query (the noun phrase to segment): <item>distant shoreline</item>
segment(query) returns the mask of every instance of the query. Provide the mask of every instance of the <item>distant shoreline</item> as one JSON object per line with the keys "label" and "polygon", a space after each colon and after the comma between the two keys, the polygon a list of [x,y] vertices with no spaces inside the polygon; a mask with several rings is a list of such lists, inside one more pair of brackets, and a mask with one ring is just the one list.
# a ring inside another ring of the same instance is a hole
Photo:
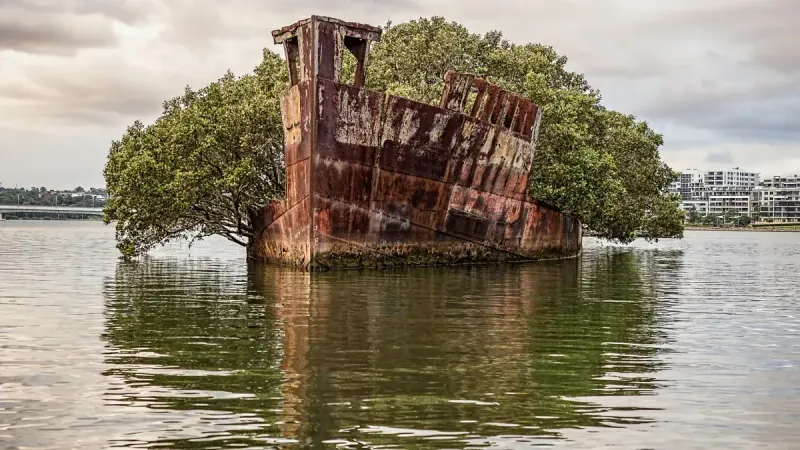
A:
{"label": "distant shoreline", "polygon": [[[685,231],[704,231],[735,232],[800,232],[800,223],[796,226],[775,226],[769,227],[765,226],[755,227],[719,227],[697,226],[691,226],[689,225],[685,226]],[[598,237],[597,235],[588,230],[584,230],[583,235],[585,237]]]}
{"label": "distant shoreline", "polygon": [[23,221],[100,221],[104,220],[100,217],[76,218],[47,218],[27,217],[23,218],[15,217],[8,217],[4,215],[4,217],[0,221],[4,222]]}
{"label": "distant shoreline", "polygon": [[718,227],[696,226],[686,226],[684,230],[691,231],[715,231],[738,232],[800,232],[800,227],[786,226],[775,226],[745,227]]}

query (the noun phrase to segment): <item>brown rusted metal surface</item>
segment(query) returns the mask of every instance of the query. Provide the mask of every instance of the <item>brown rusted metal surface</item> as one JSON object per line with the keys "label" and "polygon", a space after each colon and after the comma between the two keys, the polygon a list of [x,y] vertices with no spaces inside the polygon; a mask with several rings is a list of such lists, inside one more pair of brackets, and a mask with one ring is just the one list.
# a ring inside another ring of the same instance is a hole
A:
{"label": "brown rusted metal surface", "polygon": [[[281,98],[286,154],[286,199],[266,206],[253,219],[260,232],[251,244],[250,257],[312,269],[344,267],[373,267],[501,261],[519,261],[576,256],[581,250],[581,226],[579,221],[528,198],[527,189],[542,111],[529,100],[471,75],[448,72],[439,106],[430,105],[362,88],[370,43],[381,38],[379,28],[315,16],[272,33],[276,43],[284,43],[293,83]],[[340,83],[343,51],[351,51],[358,61],[354,86]]]}

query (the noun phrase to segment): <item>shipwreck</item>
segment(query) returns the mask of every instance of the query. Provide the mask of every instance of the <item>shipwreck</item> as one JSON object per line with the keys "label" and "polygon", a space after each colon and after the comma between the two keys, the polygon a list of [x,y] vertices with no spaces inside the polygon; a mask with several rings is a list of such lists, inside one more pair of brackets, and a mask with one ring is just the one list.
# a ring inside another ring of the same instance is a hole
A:
{"label": "shipwreck", "polygon": [[[273,32],[275,44],[283,44],[291,85],[280,97],[285,140],[286,197],[263,207],[251,217],[257,233],[248,246],[249,258],[313,270],[337,268],[380,267],[524,261],[572,257],[581,252],[582,231],[581,222],[527,196],[528,184],[542,112],[533,102],[472,75],[447,72],[440,104],[435,106],[364,88],[371,42],[380,40],[381,28],[315,16]],[[353,85],[340,82],[344,51],[352,52],[357,62]]]}

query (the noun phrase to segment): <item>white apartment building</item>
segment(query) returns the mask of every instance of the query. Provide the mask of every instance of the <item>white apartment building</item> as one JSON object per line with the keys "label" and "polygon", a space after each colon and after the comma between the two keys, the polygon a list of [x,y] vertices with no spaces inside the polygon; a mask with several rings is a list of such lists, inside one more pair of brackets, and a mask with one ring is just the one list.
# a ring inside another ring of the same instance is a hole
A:
{"label": "white apartment building", "polygon": [[753,190],[759,185],[760,175],[756,173],[743,171],[736,168],[731,170],[719,171],[710,171],[705,174],[704,181],[708,202],[708,214],[721,216],[726,214],[741,215],[749,215],[753,213],[751,198]]}
{"label": "white apartment building", "polygon": [[668,188],[668,192],[671,193],[680,194],[680,188],[681,184],[679,179],[675,179],[675,180],[671,182],[669,187]]}
{"label": "white apartment building", "polygon": [[709,215],[709,201],[682,201],[679,206],[688,215],[692,211],[699,215]]}
{"label": "white apartment building", "polygon": [[741,171],[738,167],[730,170],[718,171],[709,171],[704,174],[704,182],[707,187],[723,187],[728,186],[754,189],[759,184],[760,174],[751,172]]}
{"label": "white apartment building", "polygon": [[777,176],[767,179],[758,187],[753,190],[752,199],[761,222],[784,223],[800,222],[800,175],[791,175]]}
{"label": "white apartment building", "polygon": [[765,178],[762,182],[760,174],[735,169],[704,171],[692,169],[681,172],[676,180],[671,184],[669,191],[679,194],[682,200],[680,206],[687,214],[692,211],[699,215],[725,216],[758,215],[761,222],[782,223],[800,223],[800,174],[786,175]]}
{"label": "white apartment building", "polygon": [[694,200],[700,200],[702,196],[700,194],[704,187],[703,182],[705,173],[696,169],[689,169],[679,173],[678,178],[672,182],[669,188],[669,192],[681,195],[681,199],[685,201]]}
{"label": "white apartment building", "polygon": [[760,177],[758,173],[743,171],[738,168],[724,170],[703,171],[692,169],[680,173],[677,182],[670,187],[670,191],[677,191],[682,197],[681,209],[688,212],[693,210],[702,215],[708,214],[717,216],[730,215],[750,215],[753,211],[752,192],[758,186]]}

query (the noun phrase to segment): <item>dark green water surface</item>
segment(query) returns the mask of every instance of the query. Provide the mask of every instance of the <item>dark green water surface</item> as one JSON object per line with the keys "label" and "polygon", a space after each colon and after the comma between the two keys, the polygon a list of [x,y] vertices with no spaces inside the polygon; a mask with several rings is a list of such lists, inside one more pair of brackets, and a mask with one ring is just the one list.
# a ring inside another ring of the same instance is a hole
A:
{"label": "dark green water surface", "polygon": [[175,245],[136,263],[118,262],[111,229],[94,222],[0,222],[0,448],[194,448],[538,448],[800,448],[800,234],[689,232],[684,240],[616,247],[589,240],[579,260],[522,265],[325,273],[313,276],[281,268],[247,265],[241,249],[213,239],[191,249]]}

